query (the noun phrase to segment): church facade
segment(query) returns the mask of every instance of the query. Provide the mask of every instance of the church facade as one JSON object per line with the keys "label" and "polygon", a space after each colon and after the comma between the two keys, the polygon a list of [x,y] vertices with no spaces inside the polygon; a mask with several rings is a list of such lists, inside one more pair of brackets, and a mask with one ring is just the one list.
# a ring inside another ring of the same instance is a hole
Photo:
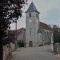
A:
{"label": "church facade", "polygon": [[36,47],[41,45],[50,44],[51,42],[51,37],[53,36],[50,36],[54,33],[52,33],[52,29],[46,24],[42,22],[39,21],[39,17],[40,11],[39,13],[35,6],[33,2],[32,2],[29,7],[27,11],[26,12],[26,47]]}

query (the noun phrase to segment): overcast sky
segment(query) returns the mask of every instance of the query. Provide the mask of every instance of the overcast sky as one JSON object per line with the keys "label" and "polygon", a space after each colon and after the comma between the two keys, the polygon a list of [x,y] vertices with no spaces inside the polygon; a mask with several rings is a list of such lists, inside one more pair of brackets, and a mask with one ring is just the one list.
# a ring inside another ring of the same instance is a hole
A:
{"label": "overcast sky", "polygon": [[[54,25],[55,24],[59,26],[60,26],[60,0],[33,0],[33,1],[37,9],[40,13],[39,17],[40,15],[39,19],[40,17],[40,21],[48,24]],[[23,13],[21,18],[19,18],[17,26],[18,29],[24,27],[25,29],[26,25],[26,15],[27,14]],[[28,5],[25,6],[25,9],[21,9],[25,12],[28,8],[29,6],[32,1],[32,0],[28,0]],[[11,30],[16,29],[15,26],[14,22],[12,25],[11,23],[11,29],[13,29]]]}

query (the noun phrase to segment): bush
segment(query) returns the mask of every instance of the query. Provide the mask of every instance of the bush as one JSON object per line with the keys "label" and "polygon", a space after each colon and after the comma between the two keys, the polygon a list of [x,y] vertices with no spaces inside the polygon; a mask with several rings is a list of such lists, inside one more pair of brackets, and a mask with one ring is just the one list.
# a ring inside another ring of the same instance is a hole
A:
{"label": "bush", "polygon": [[20,47],[24,47],[24,43],[25,44],[23,40],[18,40],[17,43],[19,46]]}

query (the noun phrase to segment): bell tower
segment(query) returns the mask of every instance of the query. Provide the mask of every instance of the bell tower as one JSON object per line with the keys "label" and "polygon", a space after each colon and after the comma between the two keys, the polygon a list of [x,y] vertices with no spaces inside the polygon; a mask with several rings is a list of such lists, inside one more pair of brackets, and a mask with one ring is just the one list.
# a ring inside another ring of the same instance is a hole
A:
{"label": "bell tower", "polygon": [[37,33],[39,26],[39,13],[35,6],[33,2],[32,1],[27,11],[26,12],[26,44],[27,48],[28,46],[32,47],[33,46],[37,46]]}

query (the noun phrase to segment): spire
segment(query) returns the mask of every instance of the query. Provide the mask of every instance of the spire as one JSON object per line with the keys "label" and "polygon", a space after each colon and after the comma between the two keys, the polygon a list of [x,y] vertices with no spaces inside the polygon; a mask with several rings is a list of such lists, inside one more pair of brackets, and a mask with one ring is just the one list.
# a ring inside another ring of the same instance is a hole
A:
{"label": "spire", "polygon": [[26,10],[26,14],[28,12],[34,12],[35,11],[39,13],[35,6],[33,2],[32,1],[27,11]]}

